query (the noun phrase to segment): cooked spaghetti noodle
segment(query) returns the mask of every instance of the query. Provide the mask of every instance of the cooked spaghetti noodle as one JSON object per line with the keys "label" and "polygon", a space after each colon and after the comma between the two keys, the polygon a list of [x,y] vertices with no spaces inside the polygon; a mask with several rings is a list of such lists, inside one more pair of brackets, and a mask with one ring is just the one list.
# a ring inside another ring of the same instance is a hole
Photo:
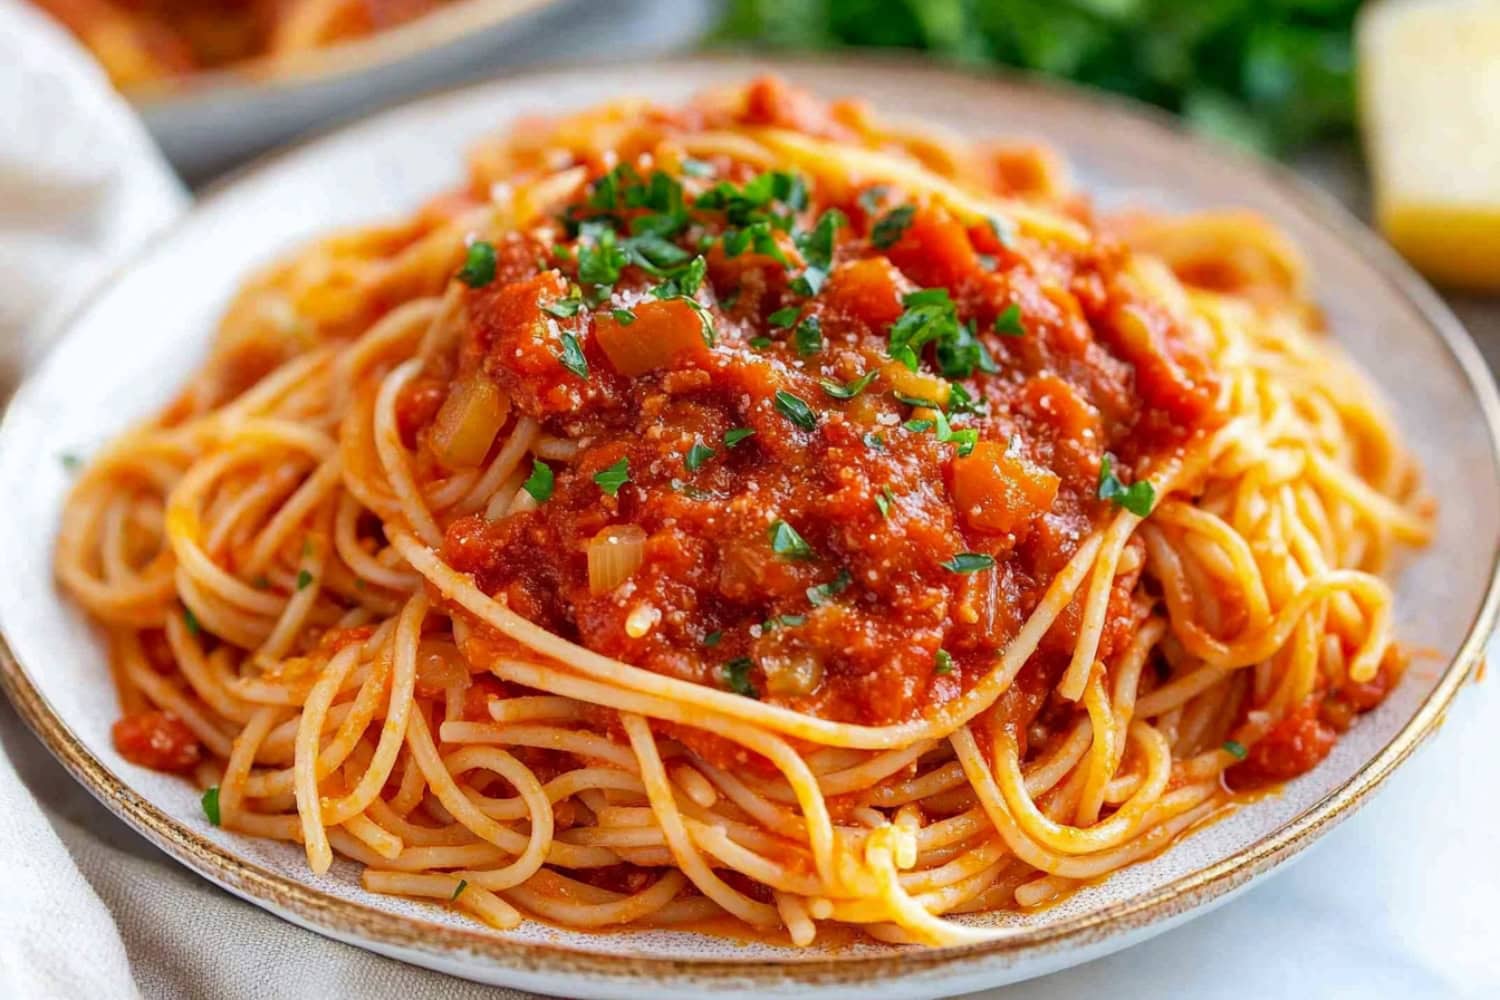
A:
{"label": "cooked spaghetti noodle", "polygon": [[475,152],[470,182],[403,223],[330,237],[252,278],[229,308],[210,358],[164,414],[103,450],[75,484],[59,535],[57,574],[105,631],[124,712],[114,742],[129,761],[195,776],[210,820],[234,831],[302,843],[314,872],[351,857],[369,890],[435,899],[505,929],[530,916],[572,928],[741,926],[803,947],[836,924],[891,942],[964,943],[1008,932],[957,915],[1037,906],[1161,850],[1250,788],[1303,773],[1400,678],[1384,568],[1398,548],[1426,540],[1433,510],[1378,398],[1319,330],[1296,251],[1264,223],[1241,215],[1097,220],[1046,150],[972,143],[883,124],[856,102],[824,103],[767,79],[672,110],[630,101],[521,127]]}

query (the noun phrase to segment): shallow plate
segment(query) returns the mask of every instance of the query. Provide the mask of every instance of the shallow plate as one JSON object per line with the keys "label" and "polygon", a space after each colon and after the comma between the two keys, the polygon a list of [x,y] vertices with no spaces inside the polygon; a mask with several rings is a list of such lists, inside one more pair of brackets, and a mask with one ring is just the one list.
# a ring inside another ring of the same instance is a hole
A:
{"label": "shallow plate", "polygon": [[[808,63],[707,59],[573,70],[491,83],[402,107],[283,155],[217,192],[92,299],[73,320],[69,334],[16,398],[0,430],[0,489],[10,502],[0,530],[0,624],[12,650],[0,675],[29,723],[81,782],[157,845],[214,882],[301,925],[395,957],[482,981],[574,996],[637,997],[646,985],[658,996],[721,994],[917,997],[961,992],[1037,975],[1122,948],[1208,907],[1288,859],[1353,810],[1436,726],[1450,699],[1474,666],[1497,613],[1496,562],[1500,547],[1499,400],[1478,352],[1436,298],[1369,233],[1273,168],[1222,154],[1120,104],[1049,88],[893,63]],[[875,945],[803,952],[674,932],[578,934],[530,924],[508,934],[487,930],[446,909],[364,893],[350,863],[314,878],[297,847],[239,837],[208,825],[188,784],[129,765],[116,754],[108,737],[117,709],[99,644],[53,586],[49,563],[67,475],[59,456],[86,452],[163,403],[201,358],[223,303],[250,268],[331,227],[401,215],[463,175],[462,153],[474,139],[525,113],[575,109],[623,93],[676,102],[704,85],[740,80],[770,67],[824,95],[864,95],[874,106],[976,135],[1044,138],[1062,149],[1102,204],[1162,207],[1244,206],[1276,220],[1298,240],[1316,266],[1316,294],[1338,336],[1384,388],[1442,506],[1436,541],[1407,566],[1399,582],[1397,631],[1406,641],[1439,654],[1413,666],[1389,700],[1355,727],[1321,766],[1283,790],[1189,837],[1161,855],[1032,916],[993,918],[1016,932],[1003,943],[952,949],[898,949]]]}

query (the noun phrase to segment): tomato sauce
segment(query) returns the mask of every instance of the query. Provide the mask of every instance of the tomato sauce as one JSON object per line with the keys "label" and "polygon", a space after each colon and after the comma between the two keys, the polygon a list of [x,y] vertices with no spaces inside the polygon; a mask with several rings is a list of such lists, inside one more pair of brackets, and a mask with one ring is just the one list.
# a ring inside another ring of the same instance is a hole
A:
{"label": "tomato sauce", "polygon": [[[1116,510],[1098,495],[1101,460],[1107,452],[1125,483],[1218,422],[1215,377],[1196,335],[1136,289],[1126,273],[1127,251],[1103,234],[1067,248],[996,225],[963,221],[925,197],[878,185],[767,199],[761,237],[731,246],[750,224],[713,200],[714,186],[753,193],[757,171],[724,157],[706,165],[711,176],[661,180],[644,158],[625,174],[594,168],[594,179],[552,223],[496,242],[494,279],[466,293],[467,333],[454,358],[439,362],[399,404],[402,435],[421,443],[440,400],[432,379],[490,378],[521,412],[579,448],[571,463],[550,462],[556,485],[536,509],[493,522],[475,514],[448,527],[442,555],[520,614],[589,648],[673,677],[729,689],[831,719],[876,725],[914,718],[959,695],[990,668],[1084,538]],[[608,283],[596,281],[600,247],[660,221],[644,203],[680,181],[684,221],[668,238],[680,260],[702,253],[701,285],[675,296],[662,274],[685,273],[627,260]],[[624,524],[644,531],[644,558],[625,582],[602,594],[590,589],[587,551],[600,531]],[[756,92],[745,115],[820,131],[807,106],[784,95]],[[901,359],[892,337],[924,307],[946,333]],[[1059,670],[1078,629],[1077,607],[1062,616],[1038,654]],[[1101,656],[1125,634],[1128,589],[1118,587]],[[628,478],[613,493],[600,486],[623,460]],[[645,610],[650,629],[628,628]]]}

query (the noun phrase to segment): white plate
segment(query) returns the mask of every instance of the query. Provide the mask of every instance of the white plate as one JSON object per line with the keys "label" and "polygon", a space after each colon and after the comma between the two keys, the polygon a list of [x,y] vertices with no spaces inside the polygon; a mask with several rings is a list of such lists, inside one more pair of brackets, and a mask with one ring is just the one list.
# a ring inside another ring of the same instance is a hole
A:
{"label": "white plate", "polygon": [[[702,60],[557,72],[482,85],[399,108],[274,159],[212,195],[177,229],[153,245],[78,312],[65,339],[15,399],[0,431],[0,486],[10,501],[0,529],[0,624],[11,650],[0,676],[31,725],[71,771],[115,811],[175,858],[250,901],[332,937],[467,978],[573,996],[623,997],[722,994],[912,997],[956,993],[1034,976],[1114,951],[1206,908],[1292,856],[1355,808],[1430,732],[1476,661],[1497,611],[1496,562],[1500,547],[1500,465],[1495,388],[1473,345],[1431,292],[1359,225],[1270,167],[1217,152],[1119,103],[1039,86],[897,64]],[[1172,208],[1250,207],[1285,226],[1315,264],[1316,294],[1338,336],[1385,390],[1442,506],[1435,542],[1408,565],[1399,581],[1398,634],[1441,657],[1416,663],[1387,702],[1356,725],[1324,763],[1280,792],[1192,835],[1163,854],[1038,914],[995,918],[1025,931],[1004,945],[925,950],[868,945],[804,952],[675,932],[580,934],[529,924],[509,934],[487,930],[445,909],[365,893],[347,863],[313,878],[295,846],[243,838],[208,825],[188,784],[124,763],[108,738],[117,708],[99,645],[51,581],[50,560],[67,475],[58,456],[88,451],[161,404],[201,358],[224,302],[249,270],[328,228],[402,215],[463,175],[462,154],[472,141],[521,114],[572,109],[626,93],[677,102],[703,86],[744,79],[770,68],[825,95],[861,95],[880,108],[979,135],[1041,137],[1063,149],[1100,202]]]}

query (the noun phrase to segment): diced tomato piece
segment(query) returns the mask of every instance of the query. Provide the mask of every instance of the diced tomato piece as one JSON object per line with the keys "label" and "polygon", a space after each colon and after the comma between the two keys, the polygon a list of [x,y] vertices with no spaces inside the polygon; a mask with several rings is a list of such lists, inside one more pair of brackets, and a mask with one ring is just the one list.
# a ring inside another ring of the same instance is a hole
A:
{"label": "diced tomato piece", "polygon": [[1333,748],[1336,740],[1336,731],[1319,719],[1315,705],[1311,702],[1300,707],[1278,722],[1267,735],[1251,746],[1246,760],[1232,769],[1231,775],[1237,788],[1289,780],[1309,771],[1323,760]]}
{"label": "diced tomato piece", "polygon": [[807,92],[790,87],[785,81],[772,76],[755,79],[747,88],[745,108],[741,119],[745,124],[775,126],[815,135],[828,133],[832,125],[826,105]]}
{"label": "diced tomato piece", "polygon": [[117,721],[112,728],[112,740],[118,752],[129,762],[159,771],[176,773],[186,771],[195,766],[202,759],[202,746],[195,734],[182,720],[168,712],[150,710],[129,715]]}
{"label": "diced tomato piece", "polygon": [[925,287],[955,287],[966,278],[982,270],[976,253],[963,226],[942,211],[934,209],[922,209],[915,213],[910,224],[895,244],[886,251],[889,258],[912,280]]}
{"label": "diced tomato piece", "polygon": [[959,513],[974,529],[995,533],[1011,532],[1051,508],[1061,483],[1058,476],[1019,457],[1006,454],[1005,448],[996,442],[982,441],[977,444],[969,455],[956,458],[953,464],[953,493]]}
{"label": "diced tomato piece", "polygon": [[841,311],[875,329],[880,329],[895,321],[902,314],[900,276],[888,259],[876,257],[853,261],[838,268],[832,275],[824,295],[831,308]]}
{"label": "diced tomato piece", "polygon": [[396,399],[395,408],[396,423],[403,442],[409,448],[415,448],[417,432],[431,422],[447,395],[448,390],[446,381],[424,377],[415,379],[403,386]]}
{"label": "diced tomato piece", "polygon": [[489,674],[474,676],[464,695],[463,718],[473,721],[492,721],[488,708],[490,701],[508,697],[508,691],[503,681]]}
{"label": "diced tomato piece", "polygon": [[609,313],[601,313],[595,317],[594,335],[601,349],[618,373],[633,377],[659,370],[703,365],[709,360],[710,352],[704,336],[703,324],[696,310],[681,299],[640,302],[634,309],[635,321],[623,325]]}
{"label": "diced tomato piece", "polygon": [[1175,329],[1174,321],[1159,310],[1135,302],[1114,309],[1100,333],[1136,369],[1138,389],[1148,405],[1163,411],[1174,421],[1197,423],[1213,404],[1216,388],[1203,353],[1189,341],[1185,332]]}

